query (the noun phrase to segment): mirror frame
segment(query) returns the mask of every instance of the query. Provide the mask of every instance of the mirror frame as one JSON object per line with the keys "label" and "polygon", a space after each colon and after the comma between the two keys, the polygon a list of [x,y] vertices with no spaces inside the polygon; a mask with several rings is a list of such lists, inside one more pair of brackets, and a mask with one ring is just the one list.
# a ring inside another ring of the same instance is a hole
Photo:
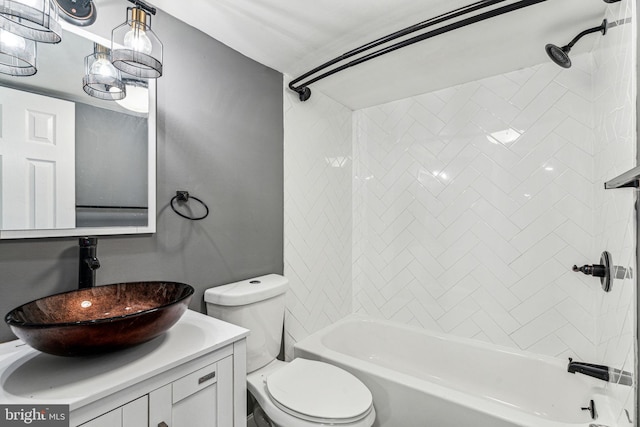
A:
{"label": "mirror frame", "polygon": [[[0,230],[0,240],[11,239],[43,238],[60,237],[77,237],[89,235],[95,236],[116,235],[151,234],[156,232],[156,172],[157,108],[156,102],[157,96],[156,91],[157,85],[155,79],[149,79],[148,83],[150,105],[148,119],[148,153],[147,157],[148,167],[148,186],[147,190],[148,200],[148,220],[146,226],[91,227],[62,228],[54,229],[12,230]],[[62,26],[64,31],[72,33],[89,40],[107,46],[111,46],[111,41],[81,28],[62,21]]]}

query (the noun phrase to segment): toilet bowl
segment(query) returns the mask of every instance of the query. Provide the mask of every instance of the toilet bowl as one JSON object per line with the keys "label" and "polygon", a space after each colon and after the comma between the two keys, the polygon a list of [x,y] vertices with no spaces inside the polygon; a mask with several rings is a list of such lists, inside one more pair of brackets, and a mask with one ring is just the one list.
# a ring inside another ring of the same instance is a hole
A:
{"label": "toilet bowl", "polygon": [[274,427],[314,427],[323,426],[370,427],[376,419],[371,393],[363,383],[347,371],[330,364],[298,358],[288,363],[275,359],[280,350],[284,312],[284,297],[289,281],[281,275],[272,274],[209,289],[205,293],[208,314],[219,319],[250,329],[251,333],[247,339],[247,388]]}
{"label": "toilet bowl", "polygon": [[291,427],[316,427],[325,425],[351,427],[370,427],[376,418],[370,391],[355,377],[343,370],[332,365],[298,358],[289,363],[282,362],[277,360],[247,376],[247,387],[274,426]]}

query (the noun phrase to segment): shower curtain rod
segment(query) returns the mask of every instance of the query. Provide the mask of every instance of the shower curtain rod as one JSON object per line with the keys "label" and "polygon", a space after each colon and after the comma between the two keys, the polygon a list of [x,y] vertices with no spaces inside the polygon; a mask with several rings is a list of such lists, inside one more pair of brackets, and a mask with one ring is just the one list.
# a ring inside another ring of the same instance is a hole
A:
{"label": "shower curtain rod", "polygon": [[444,26],[375,51],[328,71],[297,86],[296,84],[335,64],[388,42],[409,34],[466,14],[506,1],[507,0],[484,0],[446,13],[403,29],[354,49],[319,66],[291,81],[288,86],[290,90],[298,93],[300,101],[307,101],[311,95],[311,91],[307,86],[346,69],[402,48],[439,35],[479,22],[543,2],[548,0],[522,0],[515,3],[497,8]]}
{"label": "shower curtain rod", "polygon": [[299,91],[292,87],[298,82],[330,66],[368,50],[401,37],[423,29],[483,8],[485,8],[508,0],[483,0],[437,16],[405,28],[373,41],[345,53],[313,69],[292,81],[289,86],[293,91]]}

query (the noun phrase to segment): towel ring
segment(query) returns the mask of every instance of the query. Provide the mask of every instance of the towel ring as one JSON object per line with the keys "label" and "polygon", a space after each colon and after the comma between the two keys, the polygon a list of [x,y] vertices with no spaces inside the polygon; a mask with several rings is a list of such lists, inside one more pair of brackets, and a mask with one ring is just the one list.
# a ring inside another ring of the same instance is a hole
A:
{"label": "towel ring", "polygon": [[[195,221],[203,219],[207,217],[209,213],[209,209],[207,205],[201,200],[193,196],[189,195],[188,191],[176,191],[176,196],[173,197],[170,202],[170,205],[173,211],[178,215],[189,220]],[[206,210],[205,214],[199,217],[191,217],[179,212],[174,204],[175,201],[182,202],[188,202],[190,198],[193,199],[200,203]]]}

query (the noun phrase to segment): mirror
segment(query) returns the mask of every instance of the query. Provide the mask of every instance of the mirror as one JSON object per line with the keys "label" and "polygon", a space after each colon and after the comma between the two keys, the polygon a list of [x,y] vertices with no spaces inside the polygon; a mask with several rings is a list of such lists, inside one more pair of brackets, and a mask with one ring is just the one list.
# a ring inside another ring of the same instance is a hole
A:
{"label": "mirror", "polygon": [[106,101],[91,97],[83,91],[84,58],[93,52],[95,42],[108,47],[111,42],[72,25],[66,25],[62,42],[56,45],[39,43],[37,47],[37,75],[30,77],[16,77],[0,74],[0,239],[150,233],[155,232],[155,166],[156,128],[155,81],[128,81],[126,98],[121,101]]}

